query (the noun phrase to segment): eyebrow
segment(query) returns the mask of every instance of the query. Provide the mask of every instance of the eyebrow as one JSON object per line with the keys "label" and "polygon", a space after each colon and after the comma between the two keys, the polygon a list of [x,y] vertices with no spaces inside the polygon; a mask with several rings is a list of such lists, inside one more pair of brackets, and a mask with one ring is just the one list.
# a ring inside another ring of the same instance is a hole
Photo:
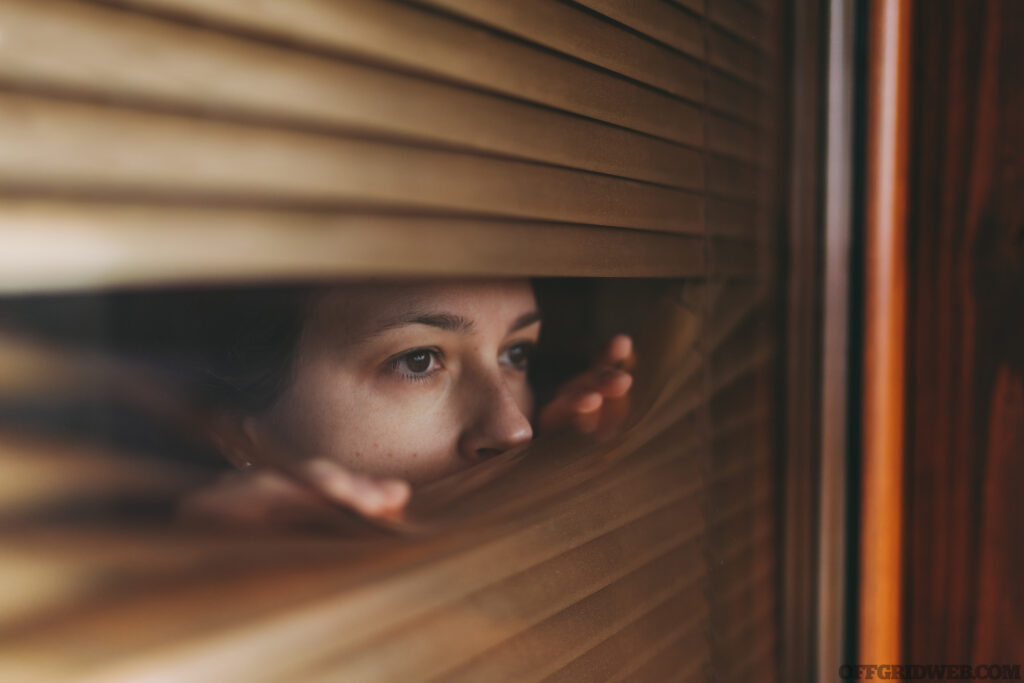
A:
{"label": "eyebrow", "polygon": [[507,334],[511,334],[515,332],[531,325],[541,320],[541,314],[539,310],[533,310],[520,316],[513,322],[508,331]]}
{"label": "eyebrow", "polygon": [[[456,314],[441,312],[410,312],[383,322],[368,336],[371,337],[379,335],[388,330],[412,324],[420,324],[435,327],[447,331],[467,334],[475,330],[475,323],[466,317]],[[523,314],[516,318],[510,326],[507,334],[513,333],[541,320],[541,314],[537,309]]]}
{"label": "eyebrow", "polygon": [[448,313],[436,313],[410,312],[383,322],[374,332],[374,336],[388,330],[412,324],[420,324],[435,327],[447,331],[463,333],[470,333],[474,328],[474,322],[460,315]]}

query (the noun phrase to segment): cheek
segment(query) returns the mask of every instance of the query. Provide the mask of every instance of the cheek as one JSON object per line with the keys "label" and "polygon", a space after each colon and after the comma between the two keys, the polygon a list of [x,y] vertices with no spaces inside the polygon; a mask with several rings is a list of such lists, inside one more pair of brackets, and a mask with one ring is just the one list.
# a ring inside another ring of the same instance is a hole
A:
{"label": "cheek", "polygon": [[360,423],[348,439],[344,425],[339,440],[339,449],[358,460],[364,471],[400,476],[416,483],[439,477],[453,469],[458,460],[457,448],[460,423],[458,412],[452,401],[442,391],[416,386],[393,391],[366,390],[358,407],[352,406],[349,413]]}
{"label": "cheek", "polygon": [[296,382],[280,407],[279,421],[302,456],[328,456],[357,471],[378,476],[398,476],[416,484],[441,477],[458,466],[457,447],[461,422],[455,403],[444,386],[408,384],[367,378],[361,379],[325,368]]}

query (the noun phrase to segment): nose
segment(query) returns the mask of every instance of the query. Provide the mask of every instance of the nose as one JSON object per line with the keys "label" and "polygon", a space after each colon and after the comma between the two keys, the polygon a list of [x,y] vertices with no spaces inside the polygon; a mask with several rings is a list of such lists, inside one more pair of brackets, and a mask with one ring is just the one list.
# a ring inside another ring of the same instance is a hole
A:
{"label": "nose", "polygon": [[532,427],[523,408],[503,376],[499,373],[482,379],[469,393],[467,402],[469,417],[459,443],[460,456],[472,461],[478,461],[501,453],[531,441],[533,434]]}

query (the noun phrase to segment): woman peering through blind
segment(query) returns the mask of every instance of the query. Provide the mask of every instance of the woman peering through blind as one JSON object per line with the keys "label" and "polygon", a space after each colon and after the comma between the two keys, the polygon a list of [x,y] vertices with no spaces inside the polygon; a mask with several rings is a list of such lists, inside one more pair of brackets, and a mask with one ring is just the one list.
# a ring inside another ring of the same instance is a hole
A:
{"label": "woman peering through blind", "polygon": [[[408,500],[412,489],[528,443],[536,434],[574,428],[585,432],[609,430],[624,417],[631,380],[632,340],[623,334],[612,338],[592,366],[562,384],[539,406],[527,372],[541,332],[541,317],[531,282],[522,279],[492,281],[422,281],[357,283],[328,287],[281,290],[259,296],[215,295],[197,310],[192,300],[181,298],[182,316],[165,316],[163,342],[188,360],[177,369],[216,407],[209,434],[221,452],[239,471],[188,498],[183,507],[184,517],[247,524],[274,524],[340,505],[372,519],[398,515]],[[191,319],[183,333],[174,319]]]}

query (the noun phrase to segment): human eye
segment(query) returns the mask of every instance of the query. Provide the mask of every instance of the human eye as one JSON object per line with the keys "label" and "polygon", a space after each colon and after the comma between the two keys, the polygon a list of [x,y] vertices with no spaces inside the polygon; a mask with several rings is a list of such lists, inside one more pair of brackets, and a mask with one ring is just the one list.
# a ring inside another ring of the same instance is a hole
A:
{"label": "human eye", "polygon": [[388,360],[388,366],[391,372],[405,379],[412,381],[421,381],[431,376],[442,369],[441,354],[439,350],[430,348],[420,348],[405,352]]}
{"label": "human eye", "polygon": [[518,371],[525,372],[528,366],[535,345],[531,342],[524,341],[512,344],[504,349],[499,357],[499,361],[509,366]]}

